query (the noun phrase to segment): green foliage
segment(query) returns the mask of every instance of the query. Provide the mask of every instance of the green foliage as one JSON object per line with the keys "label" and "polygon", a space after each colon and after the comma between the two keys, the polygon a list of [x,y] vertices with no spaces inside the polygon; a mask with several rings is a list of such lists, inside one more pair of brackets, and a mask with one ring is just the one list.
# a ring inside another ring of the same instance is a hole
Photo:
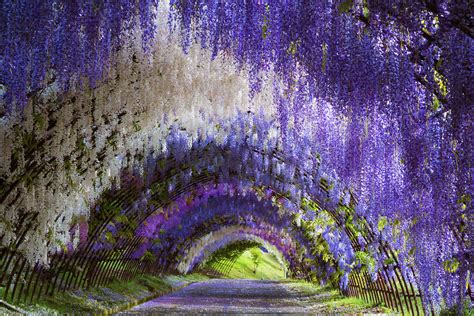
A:
{"label": "green foliage", "polygon": [[110,231],[109,231],[105,233],[105,238],[107,242],[113,245],[114,243],[115,245],[115,239],[113,235]]}
{"label": "green foliage", "polygon": [[363,15],[365,18],[369,18],[370,16],[370,12],[368,7],[366,6],[364,6],[363,9]]}
{"label": "green foliage", "polygon": [[68,251],[67,245],[59,239],[55,239],[55,241],[56,245],[57,245],[61,248],[64,253],[67,253]]}
{"label": "green foliage", "polygon": [[33,116],[33,120],[35,124],[36,125],[37,125],[39,129],[43,129],[45,126],[45,120],[42,114],[40,113],[34,113]]}
{"label": "green foliage", "polygon": [[36,147],[37,143],[36,137],[34,133],[33,132],[29,133],[27,132],[23,132],[21,141],[21,145],[25,148],[25,151],[33,150]]}
{"label": "green foliage", "polygon": [[[233,264],[231,269],[223,276],[229,278],[261,279],[276,280],[283,279],[286,277],[283,268],[275,255],[276,254],[262,252],[258,246],[247,250],[240,254]],[[219,262],[207,267],[214,268],[219,266]],[[255,269],[255,256],[259,257],[257,258],[258,264]]]}
{"label": "green foliage", "polygon": [[114,221],[121,224],[128,224],[129,222],[129,220],[127,216],[122,214],[118,214],[114,217]]}
{"label": "green foliage", "polygon": [[155,257],[152,252],[151,252],[147,250],[146,252],[145,250],[145,252],[140,259],[140,260],[145,261],[151,262],[151,261],[155,260]]}
{"label": "green foliage", "polygon": [[383,229],[387,226],[388,222],[388,221],[387,217],[383,216],[381,216],[378,221],[377,227],[379,231],[379,232],[383,231]]}
{"label": "green foliage", "polygon": [[260,262],[260,258],[261,252],[259,248],[252,248],[249,250],[251,255],[251,259],[254,265],[254,272],[256,273],[258,266]]}
{"label": "green foliage", "polygon": [[433,95],[432,107],[432,111],[435,112],[436,112],[440,109],[441,105],[441,104],[437,96],[435,95]]}
{"label": "green foliage", "polygon": [[446,272],[454,273],[458,270],[460,262],[456,258],[452,258],[452,259],[445,260],[443,263],[443,266]]}
{"label": "green foliage", "polygon": [[437,83],[439,91],[443,97],[447,95],[448,91],[447,86],[447,81],[445,77],[435,69],[434,72],[434,81]]}
{"label": "green foliage", "polygon": [[106,139],[107,144],[113,148],[113,150],[117,150],[117,138],[115,133],[114,133]]}
{"label": "green foliage", "polygon": [[358,235],[359,233],[359,231],[357,227],[355,226],[353,218],[353,215],[348,215],[346,218],[345,224],[348,230],[349,229],[354,235]]}
{"label": "green foliage", "polygon": [[353,1],[351,0],[346,0],[344,1],[343,1],[339,4],[338,9],[339,14],[346,13],[347,13],[351,10],[353,5]]}
{"label": "green foliage", "polygon": [[455,306],[448,309],[444,309],[440,311],[439,315],[442,316],[474,316],[474,308],[472,308],[471,303],[469,299],[467,299],[463,302],[465,303],[461,306]]}
{"label": "green foliage", "polygon": [[136,133],[137,132],[141,130],[141,126],[139,125],[139,121],[135,121],[131,124],[133,124],[133,129]]}
{"label": "green foliage", "polygon": [[319,254],[322,258],[324,262],[330,262],[334,260],[334,256],[333,255],[331,251],[330,253],[329,247],[327,243],[321,235],[318,235],[316,240],[315,247],[311,250],[313,250],[313,254]]}
{"label": "green foliage", "polygon": [[267,15],[270,10],[270,8],[269,4],[266,4],[265,9],[265,13],[266,13],[263,17],[262,34],[262,38],[265,39],[268,35],[268,27],[269,21]]}
{"label": "green foliage", "polygon": [[46,239],[49,241],[52,241],[53,234],[53,230],[52,228],[48,228],[48,231],[46,235]]}
{"label": "green foliage", "polygon": [[287,49],[287,54],[292,55],[290,56],[295,56],[301,43],[301,40],[297,39],[299,40],[293,41],[292,41]]}
{"label": "green foliage", "polygon": [[465,211],[467,207],[471,204],[472,200],[472,198],[470,194],[463,194],[457,201],[460,206],[461,210]]}
{"label": "green foliage", "polygon": [[391,257],[384,260],[384,262],[385,265],[395,265],[396,263],[396,262],[395,258]]}
{"label": "green foliage", "polygon": [[238,241],[220,249],[213,253],[207,262],[209,264],[213,264],[217,262],[221,261],[225,259],[230,260],[238,258],[241,254],[247,250],[260,245],[259,243],[254,241],[242,240],[243,241]]}
{"label": "green foliage", "polygon": [[375,260],[369,253],[362,251],[357,251],[355,254],[356,260],[355,262],[367,267],[368,270],[371,271],[375,268]]}

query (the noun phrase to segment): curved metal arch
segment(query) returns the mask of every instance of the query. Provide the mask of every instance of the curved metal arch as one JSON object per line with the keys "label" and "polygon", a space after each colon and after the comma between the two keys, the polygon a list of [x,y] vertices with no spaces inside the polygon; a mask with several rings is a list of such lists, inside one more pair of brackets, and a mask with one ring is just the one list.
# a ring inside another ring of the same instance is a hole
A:
{"label": "curved metal arch", "polygon": [[[197,266],[203,263],[216,251],[236,241],[243,240],[255,240],[273,252],[278,252],[284,258],[286,257],[277,246],[263,236],[258,235],[242,226],[228,226],[216,231],[212,232],[206,235],[197,241],[195,241],[187,251],[184,257],[176,269],[182,273],[189,273]],[[280,263],[285,269],[288,264],[281,261]]]}
{"label": "curved metal arch", "polygon": [[[98,225],[98,229],[96,229],[93,235],[94,236],[98,236],[100,232],[104,230],[108,223],[112,220],[113,216],[114,215],[112,215],[107,218],[107,220],[103,221],[102,225]],[[86,247],[89,251],[92,244],[92,242],[93,238],[92,238],[89,243]],[[128,206],[125,210],[125,214],[130,214],[130,206]],[[141,216],[140,222],[144,221],[147,216]],[[69,288],[69,284],[66,280],[66,287]],[[122,196],[128,195],[122,192],[121,195]],[[128,193],[129,191],[130,193],[130,189],[129,189],[124,190]],[[167,160],[170,161],[174,162],[171,158]],[[205,148],[202,150],[206,151],[209,149]],[[188,164],[187,168],[191,167]],[[172,178],[172,175],[168,176]],[[75,285],[77,284],[73,284],[73,288]],[[54,285],[53,288],[52,293],[54,290]],[[133,191],[137,192],[134,190],[133,190]]]}
{"label": "curved metal arch", "polygon": [[[194,224],[189,231],[189,237],[184,240],[183,244],[179,244],[177,240],[173,240],[173,245],[179,245],[174,252],[169,252],[165,255],[164,253],[159,253],[160,257],[167,258],[176,258],[180,256],[180,252],[185,250],[188,244],[193,240],[201,238],[205,235],[211,232],[221,228],[224,226],[236,225],[240,225],[245,226],[246,224],[241,221],[241,216],[233,214],[228,214],[226,215],[222,215],[217,217],[213,215],[210,219],[204,218],[200,223],[202,224]],[[179,263],[173,261],[165,264],[165,269],[173,271],[173,267]],[[294,258],[291,256],[288,257],[288,261],[293,262],[298,262],[300,261],[296,254],[293,254]],[[305,244],[298,244],[305,248],[309,253],[309,245]],[[304,267],[301,264],[297,266]],[[268,225],[272,226],[275,224],[270,224]]]}
{"label": "curved metal arch", "polygon": [[[288,253],[284,253],[285,256],[288,262],[293,263],[298,263],[295,267],[297,266],[300,267],[300,270],[304,270],[304,265],[297,253],[296,248],[300,247],[304,248],[306,253],[310,252],[307,244],[302,244],[298,242],[291,247],[292,251]],[[224,225],[220,224],[214,228],[219,229],[225,227],[229,227],[230,224],[237,225],[241,225],[244,230],[245,225],[238,221],[233,221],[229,217],[229,222]],[[215,231],[212,226],[208,229],[198,233],[200,239],[205,235]],[[187,247],[186,245],[180,248],[184,251]],[[294,240],[291,233],[288,233],[289,237]],[[274,235],[279,235],[276,231]],[[179,265],[179,262],[174,263]],[[193,238],[194,240],[198,238]]]}
{"label": "curved metal arch", "polygon": [[[135,186],[132,186],[117,190],[116,192],[109,192],[104,193],[104,197],[110,196],[114,196],[115,201],[113,203],[117,206],[121,206],[127,214],[129,214],[128,209],[130,208],[130,204],[126,206],[126,200],[132,200],[137,199],[139,194],[140,190],[133,190],[136,189],[140,189]],[[157,181],[166,181],[166,178],[170,179],[173,175],[172,173],[168,174],[168,171],[174,167],[176,163],[173,156],[169,155],[171,156],[165,157],[164,163],[165,167],[163,168],[167,177],[158,177]],[[190,150],[191,156],[195,157],[195,161],[203,158],[202,153],[208,151],[210,146],[214,145],[215,148],[219,149],[215,152],[222,152],[226,149],[219,148],[213,144],[201,148],[195,149]],[[113,215],[106,214],[106,216],[94,229],[92,233],[92,238],[98,235],[107,225],[113,219]],[[272,156],[281,161],[283,161],[276,153],[272,153]],[[19,237],[19,242],[15,244],[17,249],[20,244],[22,240]],[[31,228],[31,224],[30,226],[26,222],[24,226]],[[188,170],[191,166],[184,164]],[[255,152],[259,152],[257,148],[252,150]],[[156,174],[162,174],[162,170]],[[33,219],[29,221],[33,224]],[[195,152],[197,153],[195,156]],[[115,196],[117,197],[115,200]]]}
{"label": "curved metal arch", "polygon": [[[53,256],[52,265],[55,276],[54,280],[50,284],[52,289],[48,290],[49,284],[46,288],[46,293],[54,293],[56,286],[63,290],[85,285],[85,272],[73,281],[72,273],[58,281],[61,269],[67,271],[76,266],[86,266],[83,271],[91,271],[91,266],[101,258],[111,257],[113,252],[109,251],[102,252],[90,257],[92,245],[94,241],[112,220],[115,214],[106,214],[105,218],[95,227],[87,244],[79,249],[71,256],[67,256],[62,253]],[[139,193],[143,188],[131,186],[107,194],[114,197],[114,202],[116,206],[123,209],[122,215],[131,216],[131,219],[142,222],[151,214],[137,214],[132,211],[131,204],[126,202],[139,198]],[[192,167],[188,160],[181,164],[169,156],[166,160],[164,171],[160,170],[156,179],[153,183],[164,183],[179,172],[173,172],[172,167],[178,165],[174,170],[182,170],[183,167],[188,169]],[[203,183],[217,183],[219,178],[219,173],[208,173],[199,175],[186,184],[177,186],[177,192],[189,192],[193,187],[198,186]],[[348,236],[354,249],[360,249],[360,246],[355,236],[345,227],[344,223],[346,219],[334,209],[329,207],[324,207],[325,203],[320,201],[316,198],[312,197],[313,200],[332,215],[337,225],[343,228]],[[268,155],[273,159],[286,163],[294,163],[296,172],[300,172],[311,181],[311,174],[303,170],[299,169],[297,160],[293,157],[285,161],[284,154],[276,152],[266,153],[262,150],[245,145],[255,154],[264,155]],[[398,284],[404,284],[401,289],[404,297],[410,296],[406,280],[400,272],[396,265]],[[122,258],[127,257],[134,245],[140,242],[136,240],[127,242],[123,245]],[[187,153],[195,160],[201,159],[207,156],[198,154],[209,150],[209,146],[195,151],[191,150]],[[385,257],[393,256],[393,250],[387,250],[388,245],[382,245],[378,252]],[[374,239],[373,228],[366,222],[368,235],[362,237],[371,243]],[[321,192],[327,195],[328,191],[328,184],[324,181],[320,181],[316,184],[321,190]],[[165,201],[159,200],[159,205],[164,205],[168,202],[179,196],[179,193],[173,195],[169,195]],[[214,152],[229,153],[230,149],[220,148],[214,144],[210,144],[219,149]],[[47,272],[44,268],[35,267],[41,271],[30,274],[32,275],[36,274],[39,276]],[[277,175],[272,175],[272,181],[279,181]],[[40,277],[36,277],[36,282],[33,288],[36,289],[37,283]],[[2,270],[6,272],[11,264],[6,264],[7,267]],[[355,204],[354,197],[351,202],[352,206]],[[11,278],[22,272],[18,273],[13,273]],[[235,177],[242,177],[242,175],[236,174]],[[16,295],[14,290],[11,299]],[[19,294],[20,300],[22,295],[21,290]],[[29,283],[27,289],[31,288]],[[18,241],[18,246],[22,241]]]}
{"label": "curved metal arch", "polygon": [[[306,242],[304,242],[306,237],[303,233],[304,232],[298,232],[301,234],[301,238],[299,238],[299,241],[304,243],[306,249],[310,249],[312,248],[311,241],[310,239],[306,240]],[[166,257],[176,257],[176,258],[180,257],[180,253],[176,251],[175,252],[171,254],[171,255],[167,253]],[[202,227],[198,227],[200,228],[196,230],[201,234],[198,236],[202,236],[204,230]],[[183,230],[192,232],[193,231],[193,227],[185,227],[187,228]],[[177,240],[172,240],[172,244],[176,245]],[[299,229],[296,227],[294,227],[294,230],[296,231]],[[193,236],[193,239],[199,238],[197,236]],[[311,251],[306,251],[306,253],[311,253]],[[182,249],[181,245],[179,249]],[[291,213],[288,214],[291,215]],[[208,222],[207,219],[206,222]],[[216,198],[218,197],[213,197]],[[194,206],[197,207],[199,206]]]}

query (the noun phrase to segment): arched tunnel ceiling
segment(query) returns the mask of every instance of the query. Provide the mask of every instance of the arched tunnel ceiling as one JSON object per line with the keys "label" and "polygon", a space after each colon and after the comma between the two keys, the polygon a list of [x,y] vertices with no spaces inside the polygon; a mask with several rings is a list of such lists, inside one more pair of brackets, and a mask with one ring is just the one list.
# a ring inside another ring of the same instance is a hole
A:
{"label": "arched tunnel ceiling", "polygon": [[271,233],[271,231],[266,231],[265,227],[252,229],[236,225],[222,228],[194,241],[192,245],[186,252],[185,257],[178,265],[177,270],[183,273],[188,273],[200,265],[207,262],[217,250],[230,246],[234,243],[240,241],[254,241],[261,245],[275,255],[284,271],[287,269],[288,264],[285,259],[287,252],[286,247],[291,247],[291,241],[288,236],[279,236]]}
{"label": "arched tunnel ceiling", "polygon": [[[296,190],[291,187],[281,187],[282,178],[276,179],[277,174],[267,177],[265,181],[255,182],[254,172],[262,168],[249,167],[246,173],[239,164],[231,164],[238,158],[223,146],[205,145],[206,156],[201,150],[190,151],[192,157],[183,156],[179,162],[176,158],[170,160],[174,166],[153,162],[154,173],[162,176],[136,192],[147,192],[147,194],[137,194],[134,201],[123,207],[113,199],[107,200],[96,206],[96,216],[92,215],[91,223],[97,223],[90,229],[97,242],[90,238],[88,242],[93,242],[95,248],[99,249],[103,243],[108,244],[107,237],[111,234],[109,230],[113,230],[113,235],[117,235],[117,230],[129,230],[130,221],[135,221],[134,226],[138,225],[133,236],[147,237],[149,247],[151,239],[159,239],[159,246],[174,245],[170,250],[171,256],[167,253],[160,253],[161,259],[181,257],[175,253],[180,241],[184,241],[190,234],[195,239],[213,229],[220,227],[224,221],[232,220],[250,226],[253,217],[260,218],[270,222],[277,228],[291,226],[296,202],[290,203],[296,196],[278,194],[271,186],[287,190]],[[133,198],[133,191],[125,193],[120,190],[112,196]],[[189,173],[190,161],[198,161],[203,170],[199,170],[197,165],[193,165],[193,174]],[[318,210],[317,204],[312,204],[313,218]],[[161,208],[159,202],[172,201],[168,206]],[[227,217],[216,223],[212,221],[217,216]],[[126,226],[121,222],[124,214],[128,217]],[[107,213],[115,203],[115,213]],[[325,192],[320,187],[316,186],[316,192]],[[263,155],[251,149],[249,153]],[[148,175],[152,175],[152,170],[148,169]],[[102,229],[100,233],[95,232],[97,228]],[[178,179],[174,184],[170,179]],[[141,256],[147,248],[142,248]],[[233,169],[239,167],[240,173]],[[240,155],[246,149],[240,149]],[[281,163],[281,158],[276,163]],[[277,156],[274,152],[271,156]],[[333,212],[328,214],[337,215]]]}
{"label": "arched tunnel ceiling", "polygon": [[[346,293],[371,286],[385,293],[379,298],[395,309],[419,310],[415,299],[397,296],[399,292],[421,297],[425,311],[458,304],[465,296],[464,280],[472,284],[472,167],[472,113],[466,105],[473,104],[468,54],[473,49],[472,30],[466,20],[467,7],[461,2],[393,2],[393,6],[359,1],[273,3],[268,1],[252,1],[238,6],[235,1],[150,3],[139,9],[127,5],[115,19],[95,13],[119,10],[110,3],[92,10],[90,6],[67,4],[57,7],[64,15],[55,14],[50,0],[26,10],[9,1],[0,15],[11,26],[2,31],[3,39],[19,38],[18,44],[3,50],[1,62],[18,71],[0,71],[1,119],[0,208],[1,280],[20,293],[39,286],[38,294],[106,282],[110,276],[96,262],[104,260],[110,268],[118,258],[137,271],[160,271],[176,269],[195,240],[228,226],[239,225],[244,229],[267,227],[276,237],[288,236],[294,246],[282,252],[292,267],[306,277],[335,281]],[[71,11],[103,21],[101,41],[94,38],[101,26],[82,27],[88,40],[82,42],[57,23],[63,43],[44,48],[45,33],[27,44],[16,29],[38,27],[32,11],[81,29],[83,21],[75,19]],[[35,73],[27,74],[30,60],[21,53],[37,45],[51,63],[39,62]],[[77,64],[64,65],[58,57],[73,57],[76,45],[88,53],[77,57]],[[13,285],[14,275],[30,276],[26,289]],[[81,278],[60,275],[76,268]]]}

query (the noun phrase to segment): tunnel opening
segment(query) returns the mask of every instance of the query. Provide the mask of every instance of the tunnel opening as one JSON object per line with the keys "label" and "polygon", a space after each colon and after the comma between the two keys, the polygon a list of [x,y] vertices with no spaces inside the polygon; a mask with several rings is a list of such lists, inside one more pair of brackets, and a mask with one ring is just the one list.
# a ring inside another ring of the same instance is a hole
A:
{"label": "tunnel opening", "polygon": [[236,279],[280,280],[286,278],[285,268],[282,264],[275,253],[269,253],[267,249],[259,242],[250,240],[236,241],[217,250],[204,262],[202,262],[198,268],[201,272],[222,277]]}

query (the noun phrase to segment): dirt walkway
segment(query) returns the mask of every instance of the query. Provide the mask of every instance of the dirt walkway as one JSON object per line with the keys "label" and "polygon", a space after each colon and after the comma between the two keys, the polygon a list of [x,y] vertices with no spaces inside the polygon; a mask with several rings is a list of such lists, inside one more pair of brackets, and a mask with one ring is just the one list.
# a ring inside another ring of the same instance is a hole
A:
{"label": "dirt walkway", "polygon": [[359,313],[364,312],[373,313],[382,312],[377,308],[366,308],[359,306],[338,306],[337,301],[340,297],[336,293],[318,289],[300,282],[292,281],[271,281],[249,280],[215,279],[207,281],[196,283],[186,287],[179,291],[163,296],[140,305],[121,314],[145,314],[164,315],[190,313],[194,314],[235,313],[253,314],[302,313]]}

